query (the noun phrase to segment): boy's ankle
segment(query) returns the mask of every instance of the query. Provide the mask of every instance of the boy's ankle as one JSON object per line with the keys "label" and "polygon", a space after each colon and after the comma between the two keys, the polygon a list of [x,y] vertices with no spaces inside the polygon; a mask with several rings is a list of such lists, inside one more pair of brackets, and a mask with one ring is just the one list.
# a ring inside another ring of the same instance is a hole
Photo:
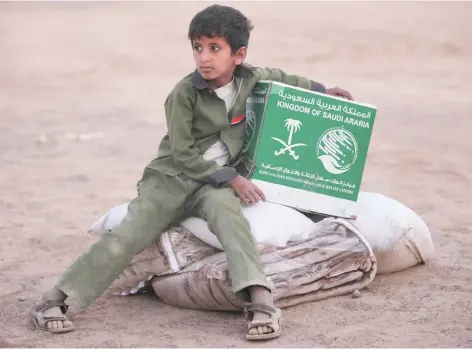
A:
{"label": "boy's ankle", "polygon": [[249,287],[249,291],[252,303],[258,303],[265,304],[271,306],[273,305],[273,297],[271,291],[267,288],[263,286],[256,285],[254,286]]}
{"label": "boy's ankle", "polygon": [[41,301],[56,300],[64,301],[68,296],[58,288],[57,287],[53,287],[52,289],[44,293],[41,298]]}

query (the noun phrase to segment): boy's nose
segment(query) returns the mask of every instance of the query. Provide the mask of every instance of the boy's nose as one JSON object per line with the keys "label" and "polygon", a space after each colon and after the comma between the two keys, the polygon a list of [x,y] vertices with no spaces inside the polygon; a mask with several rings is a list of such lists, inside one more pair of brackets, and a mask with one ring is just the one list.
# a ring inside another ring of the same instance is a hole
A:
{"label": "boy's nose", "polygon": [[210,60],[210,55],[208,51],[204,50],[203,50],[200,55],[200,60],[202,63],[209,62]]}

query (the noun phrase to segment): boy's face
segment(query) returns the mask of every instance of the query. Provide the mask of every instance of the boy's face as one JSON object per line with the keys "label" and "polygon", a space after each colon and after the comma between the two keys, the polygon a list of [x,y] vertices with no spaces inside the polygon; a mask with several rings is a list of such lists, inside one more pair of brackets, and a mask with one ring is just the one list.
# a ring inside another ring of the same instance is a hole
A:
{"label": "boy's face", "polygon": [[235,67],[243,62],[246,56],[246,48],[242,47],[233,54],[230,47],[225,38],[221,37],[200,37],[192,40],[193,50],[193,54],[197,70],[208,83],[211,88],[218,88],[231,82]]}

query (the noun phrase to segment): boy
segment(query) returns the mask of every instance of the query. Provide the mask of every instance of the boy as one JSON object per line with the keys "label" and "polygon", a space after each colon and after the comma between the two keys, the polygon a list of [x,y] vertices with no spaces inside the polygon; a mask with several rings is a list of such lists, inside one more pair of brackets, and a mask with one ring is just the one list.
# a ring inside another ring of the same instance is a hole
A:
{"label": "boy", "polygon": [[252,25],[243,14],[230,7],[214,5],[207,8],[196,15],[190,23],[188,36],[191,41],[196,70],[181,80],[166,99],[165,110],[168,132],[161,142],[157,157],[147,165],[138,186],[138,195],[130,204],[127,214],[120,226],[106,233],[67,269],[53,289],[45,293],[30,313],[37,328],[51,332],[66,332],[74,330],[74,326],[65,315],[67,311],[66,299],[82,308],[88,307],[115,280],[135,255],[154,242],[164,231],[190,213],[198,216],[207,221],[211,231],[215,233],[226,251],[233,292],[247,299],[249,303],[244,312],[252,318],[245,338],[251,340],[274,338],[281,334],[280,309],[274,308],[270,289],[259,263],[259,257],[247,222],[241,212],[241,202],[248,205],[265,199],[263,193],[250,181],[236,172],[235,167],[244,142],[245,128],[245,101],[258,80],[274,80],[301,87],[352,99],[348,93],[339,89],[325,90],[324,86],[301,77],[286,74],[279,69],[255,68],[244,64]]}

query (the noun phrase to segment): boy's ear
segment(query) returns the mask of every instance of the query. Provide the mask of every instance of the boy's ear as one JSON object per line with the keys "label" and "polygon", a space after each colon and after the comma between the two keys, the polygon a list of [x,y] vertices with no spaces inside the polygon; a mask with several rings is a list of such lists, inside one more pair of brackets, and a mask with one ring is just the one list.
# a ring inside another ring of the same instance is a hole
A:
{"label": "boy's ear", "polygon": [[239,65],[243,63],[246,58],[247,54],[247,47],[243,47],[245,46],[241,47],[234,53],[234,57],[235,61],[234,60],[235,65]]}

